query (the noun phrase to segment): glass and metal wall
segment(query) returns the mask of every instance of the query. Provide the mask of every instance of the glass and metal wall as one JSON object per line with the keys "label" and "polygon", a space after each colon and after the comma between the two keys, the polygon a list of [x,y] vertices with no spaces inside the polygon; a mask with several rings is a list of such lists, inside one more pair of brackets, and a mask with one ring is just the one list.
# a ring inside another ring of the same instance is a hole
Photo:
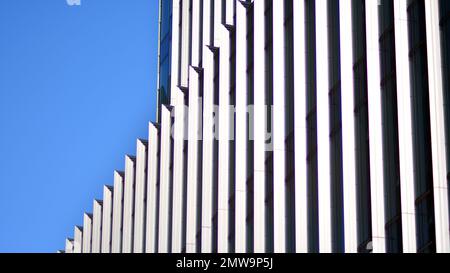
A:
{"label": "glass and metal wall", "polygon": [[96,209],[83,228],[75,228],[74,239],[67,239],[66,252],[96,251],[109,252],[196,252],[217,253],[232,252],[371,253],[450,252],[449,216],[450,144],[450,5],[448,0],[197,0],[160,0],[160,40],[157,123],[150,124],[148,141],[138,141],[137,158],[127,156],[126,172],[115,172],[115,186],[106,188],[104,202],[96,201]]}

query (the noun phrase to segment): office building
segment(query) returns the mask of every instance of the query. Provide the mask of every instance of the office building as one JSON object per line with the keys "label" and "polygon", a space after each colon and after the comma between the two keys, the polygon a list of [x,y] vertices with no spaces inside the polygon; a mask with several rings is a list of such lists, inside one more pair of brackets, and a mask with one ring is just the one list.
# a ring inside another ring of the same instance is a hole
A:
{"label": "office building", "polygon": [[160,0],[160,32],[157,121],[149,125],[149,141],[138,140],[136,158],[127,155],[125,173],[115,172],[114,188],[106,188],[103,203],[96,201],[93,216],[85,215],[84,228],[75,228],[75,239],[66,242],[66,252],[94,251],[166,253],[194,252],[215,253],[271,252],[324,253],[404,253],[450,252],[449,205],[450,149],[450,2],[446,0],[257,0],[250,1],[218,0]]}

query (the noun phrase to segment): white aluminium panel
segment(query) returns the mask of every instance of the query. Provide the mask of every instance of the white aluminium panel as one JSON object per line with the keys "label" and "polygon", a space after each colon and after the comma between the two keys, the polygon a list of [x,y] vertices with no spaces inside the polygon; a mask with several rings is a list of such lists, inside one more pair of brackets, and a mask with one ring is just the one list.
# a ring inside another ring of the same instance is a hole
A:
{"label": "white aluminium panel", "polygon": [[330,146],[329,107],[329,73],[328,40],[327,0],[316,0],[315,16],[316,28],[316,39],[317,91],[317,126],[318,160],[319,164],[318,179],[319,227],[319,248],[321,253],[328,253],[332,251],[331,220],[331,191],[330,158]]}
{"label": "white aluminium panel", "polygon": [[366,0],[366,28],[367,50],[367,68],[368,100],[369,128],[370,136],[369,142],[370,158],[370,172],[371,194],[372,230],[373,253],[384,253],[386,248],[385,245],[385,231],[384,194],[383,159],[382,126],[381,89],[380,81],[381,81],[379,35],[378,0]]}
{"label": "white aluminium panel", "polygon": [[[219,164],[218,191],[218,253],[228,253],[229,219],[229,184],[230,178],[229,174],[230,170],[230,142],[231,138],[230,129],[230,113],[231,115],[230,106],[230,36],[228,30],[222,25],[217,28],[219,32],[215,34],[217,39],[219,39],[220,48],[219,65],[220,74],[219,81],[219,157],[218,164]],[[217,5],[221,8],[226,8],[219,5]],[[216,5],[221,1],[216,1]]]}
{"label": "white aluminium panel", "polygon": [[123,201],[124,195],[123,191],[124,187],[124,174],[118,171],[114,171],[114,184],[113,203],[112,240],[112,244],[111,253],[122,253],[122,237],[123,215]]}
{"label": "white aluminium panel", "polygon": [[103,202],[102,225],[102,232],[101,253],[111,253],[112,237],[112,229],[113,209],[112,211],[113,205],[113,188],[109,186],[104,186],[103,193]]}
{"label": "white aluminium panel", "polygon": [[307,215],[308,211],[307,204],[307,149],[306,151],[307,143],[306,136],[307,132],[306,113],[306,53],[305,30],[306,23],[305,18],[305,1],[293,1],[293,13],[294,49],[294,98],[295,148],[295,200],[296,252],[300,253],[304,253],[308,252],[308,242]]}
{"label": "white aluminium panel", "polygon": [[412,117],[411,92],[409,68],[409,58],[408,29],[407,0],[394,0],[395,39],[396,62],[397,92],[398,122],[399,146],[401,206],[402,236],[403,253],[415,253],[417,249],[416,238],[415,213],[415,201],[413,149]]}
{"label": "white aluminium panel", "polygon": [[227,9],[225,10],[226,14],[225,23],[228,25],[234,26],[235,22],[234,20],[235,18],[235,13],[236,3],[240,1],[226,0],[228,1],[225,1],[226,6],[223,8]]}
{"label": "white aluminium panel", "polygon": [[[184,160],[185,154],[184,150],[185,130],[185,118],[184,93],[177,87],[171,94],[178,97],[177,101],[179,102],[173,109],[174,116],[173,135],[174,141],[173,164],[173,185],[172,222],[172,253],[181,253],[183,248],[182,244],[183,236],[183,222],[184,200],[184,181],[185,177],[184,172]],[[182,67],[182,70],[187,68]]]}
{"label": "white aluminium panel", "polygon": [[125,178],[124,187],[123,222],[122,247],[122,253],[131,253],[133,250],[133,233],[134,217],[133,213],[134,209],[135,191],[135,176],[136,158],[129,156],[125,156]]}
{"label": "white aluminium panel", "polygon": [[254,60],[254,119],[253,117],[254,127],[254,253],[264,253],[266,250],[266,228],[265,221],[266,217],[265,212],[265,199],[266,195],[265,186],[265,157],[266,146],[265,141],[267,136],[266,129],[266,120],[267,118],[265,100],[265,54],[265,5],[264,1],[254,1],[254,55],[257,56]]}
{"label": "white aluminium panel", "polygon": [[[192,38],[191,37],[192,43],[191,48],[191,65],[196,67],[200,65],[200,63],[201,55],[200,57],[201,50],[200,50],[202,46],[200,37],[202,37],[201,20],[201,11],[202,13],[201,6],[201,1],[192,1],[192,28],[191,32]],[[208,22],[203,22],[206,23]]]}
{"label": "white aluminium panel", "polygon": [[217,48],[221,46],[220,37],[220,30],[223,26],[222,15],[222,2],[224,1],[211,0],[213,1],[214,9],[214,19],[213,23],[214,39],[212,46],[217,47]]}
{"label": "white aluminium panel", "polygon": [[146,212],[146,205],[147,183],[147,150],[148,142],[144,140],[137,140],[136,163],[135,186],[135,192],[134,215],[134,231],[133,236],[134,244],[133,242],[134,253],[143,253],[145,250],[145,232],[146,224],[145,220]]}
{"label": "white aluminium panel", "polygon": [[235,171],[235,177],[236,181],[235,186],[235,249],[236,253],[245,253],[247,249],[246,244],[247,240],[246,236],[246,222],[247,210],[246,206],[247,190],[247,157],[248,149],[247,145],[248,141],[247,126],[247,96],[248,92],[247,85],[247,17],[247,11],[243,4],[237,3],[236,6],[236,69],[236,94],[240,94],[236,96],[236,130]]}
{"label": "white aluminium panel", "polygon": [[[213,158],[214,136],[213,132],[214,122],[214,92],[213,88],[214,74],[214,53],[205,46],[203,51],[204,79],[204,94],[203,101],[204,105],[203,110],[203,143],[202,190],[202,226],[201,237],[202,246],[201,253],[210,253],[212,250],[212,205],[213,168]],[[209,2],[205,1],[204,4]]]}
{"label": "white aluminium panel", "polygon": [[[204,47],[202,49],[203,58],[204,58],[207,50],[206,46],[213,45],[213,43],[211,35],[211,25],[212,21],[211,6],[212,5],[214,0],[203,0],[203,23],[202,28],[203,34],[202,32],[203,37],[202,42],[204,43],[200,46]],[[204,69],[205,68],[205,64],[203,64]]]}
{"label": "white aluminium panel", "polygon": [[99,200],[94,200],[93,207],[93,216],[92,237],[92,253],[99,253],[101,252],[101,248],[102,226],[102,220],[103,206],[103,202]]}
{"label": "white aluminium panel", "polygon": [[273,188],[274,194],[273,200],[274,208],[274,253],[282,253],[286,252],[286,175],[286,147],[285,143],[286,137],[286,130],[285,126],[286,122],[286,111],[285,100],[286,96],[285,71],[285,53],[284,0],[273,4],[273,50],[274,54],[273,63],[273,88],[274,92],[273,101],[273,121],[274,158],[273,162],[274,166]]}
{"label": "white aluminium panel", "polygon": [[190,6],[191,0],[180,0],[182,13],[181,16],[181,44],[180,42],[181,50],[181,57],[180,55],[181,61],[181,73],[180,86],[187,87],[188,85],[188,69],[190,62],[190,42],[191,38],[190,23],[191,15],[190,10]]}
{"label": "white aluminium panel", "polygon": [[196,238],[199,227],[197,225],[199,215],[197,215],[197,209],[200,204],[197,203],[198,198],[197,194],[197,190],[199,186],[200,180],[199,168],[198,167],[201,162],[199,162],[199,140],[201,140],[201,127],[199,123],[201,116],[201,101],[199,95],[199,78],[200,76],[195,69],[191,67],[189,75],[189,103],[188,126],[189,130],[188,141],[188,157],[187,161],[188,166],[187,175],[187,198],[186,233],[186,253],[194,253],[200,250],[196,250]]}
{"label": "white aluminium panel", "polygon": [[[178,87],[180,80],[179,66],[180,56],[179,52],[181,43],[179,35],[180,31],[180,5],[181,1],[173,1],[172,12],[172,39],[171,62],[171,91]],[[171,96],[171,105],[176,105],[176,96]]]}
{"label": "white aluminium panel", "polygon": [[161,127],[161,151],[160,158],[161,156],[160,167],[160,185],[159,212],[158,253],[168,253],[170,249],[169,246],[169,208],[170,204],[169,195],[170,173],[171,136],[171,110],[168,109],[167,106],[163,105],[161,111],[162,122]]}
{"label": "white aluminium panel", "polygon": [[82,253],[91,253],[92,245],[92,217],[94,217],[90,214],[85,213],[84,215],[83,226],[83,238]]}
{"label": "white aluminium panel", "polygon": [[156,236],[157,232],[157,198],[158,194],[157,189],[158,178],[159,152],[159,146],[158,127],[151,123],[149,125],[149,133],[148,156],[147,191],[146,232],[146,253],[157,253],[157,240]]}
{"label": "white aluminium panel", "polygon": [[442,71],[443,65],[441,48],[439,0],[426,0],[425,6],[427,46],[429,89],[430,117],[432,155],[433,167],[433,182],[434,204],[436,235],[436,251],[439,253],[450,253],[450,248],[449,209],[448,204],[448,194],[446,153],[444,107],[443,80]]}
{"label": "white aluminium panel", "polygon": [[203,57],[203,113],[202,117],[203,129],[203,138],[202,157],[203,161],[202,168],[202,198],[201,233],[201,253],[210,253],[212,250],[212,193],[213,171],[213,124],[214,118],[213,114],[214,106],[213,81],[214,75],[214,53],[207,47],[213,44],[211,33],[211,25],[212,19],[211,6],[214,0],[203,0],[203,47],[202,51]]}
{"label": "white aluminium panel", "polygon": [[355,127],[354,104],[353,62],[353,43],[352,20],[352,5],[351,1],[345,0],[339,0],[340,34],[341,65],[340,63],[341,74],[342,132],[343,179],[344,211],[344,227],[345,249],[346,253],[357,253],[357,219],[356,178],[356,173],[355,168],[356,164],[355,151]]}
{"label": "white aluminium panel", "polygon": [[74,251],[74,240],[72,239],[66,239],[65,248],[65,253],[73,253]]}
{"label": "white aluminium panel", "polygon": [[74,238],[73,253],[82,253],[83,237],[83,227],[76,226],[74,229]]}

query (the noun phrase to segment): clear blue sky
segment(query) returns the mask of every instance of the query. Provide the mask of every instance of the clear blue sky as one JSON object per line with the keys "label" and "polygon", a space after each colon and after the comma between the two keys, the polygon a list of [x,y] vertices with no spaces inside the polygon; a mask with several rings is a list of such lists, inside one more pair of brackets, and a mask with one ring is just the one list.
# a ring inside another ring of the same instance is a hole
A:
{"label": "clear blue sky", "polygon": [[154,120],[157,58],[157,32],[158,0],[81,0],[81,6],[68,6],[65,0],[0,0],[0,252],[53,252],[63,248],[65,237],[73,237],[73,225],[81,225],[83,212],[92,210],[93,198],[102,199],[102,185],[113,183],[113,171],[124,167],[124,154],[135,154],[136,138],[147,138],[147,128],[149,120]]}

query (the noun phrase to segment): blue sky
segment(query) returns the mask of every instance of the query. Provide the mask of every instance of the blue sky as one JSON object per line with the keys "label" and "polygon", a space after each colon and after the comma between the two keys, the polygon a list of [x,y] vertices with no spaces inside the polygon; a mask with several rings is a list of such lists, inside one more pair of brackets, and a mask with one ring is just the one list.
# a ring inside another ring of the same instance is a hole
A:
{"label": "blue sky", "polygon": [[0,0],[0,252],[53,252],[64,247],[64,238],[73,236],[73,225],[81,225],[83,212],[92,210],[93,199],[102,197],[102,185],[113,183],[113,171],[124,167],[124,154],[135,154],[136,138],[147,138],[147,128],[149,120],[154,120],[156,104],[157,32],[158,0],[81,0],[81,6],[68,6],[65,0]]}

